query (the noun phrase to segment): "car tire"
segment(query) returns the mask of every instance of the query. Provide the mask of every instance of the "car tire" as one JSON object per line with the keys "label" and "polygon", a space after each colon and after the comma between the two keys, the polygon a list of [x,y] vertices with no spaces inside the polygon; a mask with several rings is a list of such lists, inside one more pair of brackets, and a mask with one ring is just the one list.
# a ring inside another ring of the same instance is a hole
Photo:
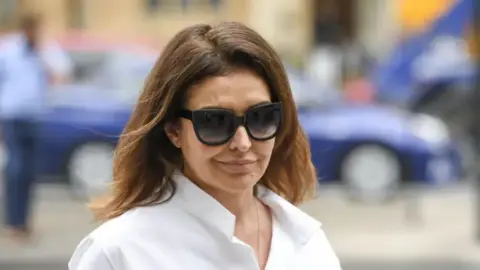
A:
{"label": "car tire", "polygon": [[108,187],[113,177],[113,156],[115,148],[111,143],[103,142],[89,142],[80,145],[73,150],[68,160],[67,171],[68,180],[71,192],[77,199],[84,200],[88,200],[94,196],[108,191]]}
{"label": "car tire", "polygon": [[391,150],[383,146],[374,144],[359,145],[350,150],[344,157],[340,165],[340,175],[342,183],[344,184],[349,197],[352,200],[370,203],[382,203],[391,200],[396,196],[402,180],[403,168],[398,156]]}
{"label": "car tire", "polygon": [[477,169],[475,165],[478,164],[479,155],[475,149],[475,145],[474,140],[470,135],[466,135],[459,140],[459,144],[458,148],[459,148],[461,162],[461,166],[463,174],[462,176],[467,179],[476,174]]}

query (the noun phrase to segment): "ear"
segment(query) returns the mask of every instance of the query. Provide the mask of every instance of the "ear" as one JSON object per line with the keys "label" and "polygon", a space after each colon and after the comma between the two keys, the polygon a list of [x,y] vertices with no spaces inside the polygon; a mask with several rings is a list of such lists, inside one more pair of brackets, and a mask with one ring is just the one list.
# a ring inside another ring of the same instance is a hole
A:
{"label": "ear", "polygon": [[165,123],[164,128],[164,130],[167,136],[173,145],[178,148],[181,148],[180,137],[180,124],[177,122],[172,122],[174,121]]}

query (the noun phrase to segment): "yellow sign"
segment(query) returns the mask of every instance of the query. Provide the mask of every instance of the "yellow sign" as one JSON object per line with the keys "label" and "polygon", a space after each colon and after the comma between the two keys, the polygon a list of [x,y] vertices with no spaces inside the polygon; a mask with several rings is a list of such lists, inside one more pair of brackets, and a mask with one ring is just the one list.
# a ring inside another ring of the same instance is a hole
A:
{"label": "yellow sign", "polygon": [[[405,34],[413,33],[421,31],[431,23],[433,22],[445,13],[457,0],[397,0],[397,16],[400,24]],[[472,29],[469,29],[465,38],[468,43],[470,52],[474,57],[478,57],[479,53]]]}
{"label": "yellow sign", "polygon": [[397,16],[399,20],[401,27],[407,32],[414,32],[423,30],[423,29],[449,9],[451,5],[456,1],[454,0],[397,0]]}

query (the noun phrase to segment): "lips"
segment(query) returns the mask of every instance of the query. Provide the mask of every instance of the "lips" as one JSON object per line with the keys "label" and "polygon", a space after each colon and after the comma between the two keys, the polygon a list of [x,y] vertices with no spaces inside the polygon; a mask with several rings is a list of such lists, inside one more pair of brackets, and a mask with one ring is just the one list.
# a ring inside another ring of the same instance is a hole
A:
{"label": "lips", "polygon": [[250,173],[254,168],[254,164],[257,162],[254,160],[233,160],[235,161],[230,161],[226,162],[222,161],[218,161],[219,167],[223,170],[229,173],[237,174]]}
{"label": "lips", "polygon": [[245,165],[252,164],[256,162],[255,160],[237,160],[233,161],[218,161],[221,163],[228,165]]}

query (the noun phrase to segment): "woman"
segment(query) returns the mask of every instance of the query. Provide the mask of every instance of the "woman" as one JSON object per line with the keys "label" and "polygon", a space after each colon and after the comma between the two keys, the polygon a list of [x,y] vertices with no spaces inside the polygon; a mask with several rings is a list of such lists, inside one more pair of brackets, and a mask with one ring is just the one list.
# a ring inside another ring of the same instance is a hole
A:
{"label": "woman", "polygon": [[238,23],[229,22],[213,26],[202,24],[187,28],[177,34],[167,46],[147,80],[144,91],[119,143],[115,159],[113,196],[106,203],[93,205],[97,216],[106,222],[82,241],[72,257],[68,267],[72,270],[114,270],[247,269],[327,269],[335,270],[340,269],[339,263],[318,222],[292,205],[300,203],[315,191],[316,175],[311,162],[307,138],[300,127],[285,71],[278,56],[265,40],[252,30]]}

